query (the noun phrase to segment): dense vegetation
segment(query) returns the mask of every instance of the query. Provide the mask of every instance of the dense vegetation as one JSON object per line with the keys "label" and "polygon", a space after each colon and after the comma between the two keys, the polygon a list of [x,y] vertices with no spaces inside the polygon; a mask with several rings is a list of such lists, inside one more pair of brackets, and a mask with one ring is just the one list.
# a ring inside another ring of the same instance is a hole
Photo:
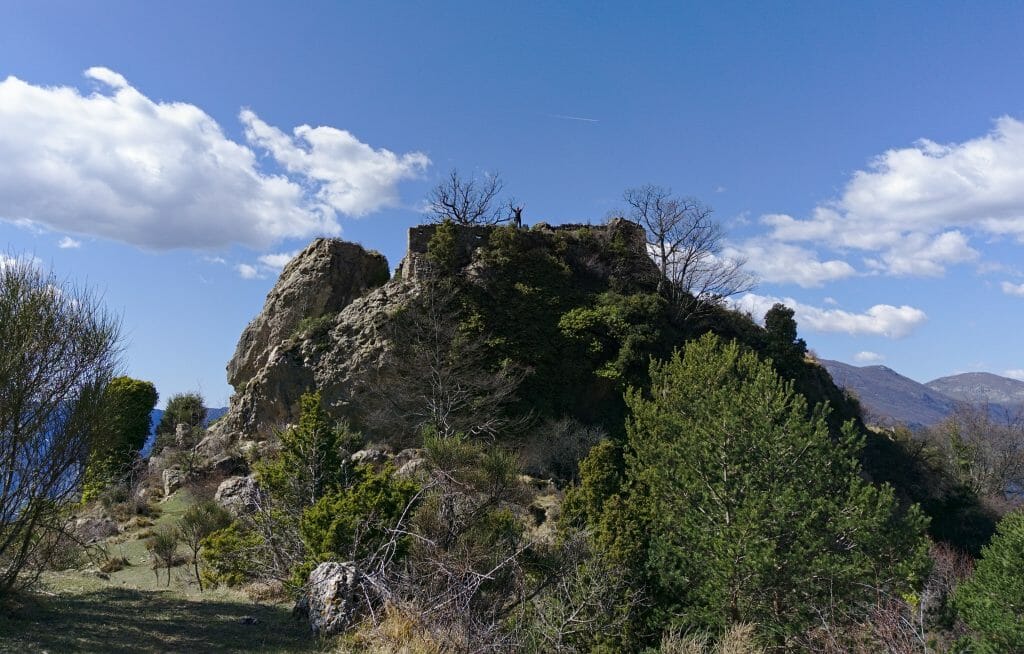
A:
{"label": "dense vegetation", "polygon": [[[871,431],[862,423],[857,403],[839,390],[807,350],[790,309],[776,304],[759,323],[724,306],[721,294],[697,294],[665,257],[660,268],[630,238],[632,223],[613,221],[603,228],[489,227],[482,248],[462,247],[459,227],[441,217],[431,239],[414,299],[393,313],[383,331],[391,345],[377,368],[366,371],[340,413],[313,387],[301,399],[300,418],[265,444],[206,452],[203,399],[192,392],[172,397],[157,431],[161,438],[148,467],[137,460],[157,391],[148,381],[98,378],[103,409],[76,461],[87,463],[83,493],[53,508],[66,523],[74,512],[137,530],[150,554],[154,585],[186,587],[242,589],[259,599],[294,600],[311,612],[310,573],[332,563],[345,573],[339,648],[394,651],[413,642],[415,651],[846,651],[1012,651],[1024,646],[1020,614],[1024,528],[1015,512],[994,527],[1006,505],[994,505],[1018,469],[991,465],[996,456],[975,433],[988,432],[964,416],[926,436]],[[191,499],[173,521],[152,501],[166,493]],[[112,574],[133,563],[103,554],[101,571]],[[4,521],[0,536],[26,538]],[[213,492],[234,483],[231,502]]]}

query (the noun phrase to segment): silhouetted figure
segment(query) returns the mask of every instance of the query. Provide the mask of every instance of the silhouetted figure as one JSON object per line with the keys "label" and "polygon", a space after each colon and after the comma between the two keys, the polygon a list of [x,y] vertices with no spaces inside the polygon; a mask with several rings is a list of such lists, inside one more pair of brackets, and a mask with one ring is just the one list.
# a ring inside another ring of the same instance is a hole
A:
{"label": "silhouetted figure", "polygon": [[513,215],[514,213],[513,220],[516,228],[522,228],[522,217],[523,207],[512,207]]}

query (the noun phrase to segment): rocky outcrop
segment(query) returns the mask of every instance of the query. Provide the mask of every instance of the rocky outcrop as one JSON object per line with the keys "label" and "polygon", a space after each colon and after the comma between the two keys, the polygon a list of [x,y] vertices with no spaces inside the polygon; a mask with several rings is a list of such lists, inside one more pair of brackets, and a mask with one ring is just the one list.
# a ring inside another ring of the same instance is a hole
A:
{"label": "rocky outcrop", "polygon": [[266,365],[277,345],[289,338],[303,325],[336,314],[355,299],[369,290],[386,282],[389,276],[388,262],[380,253],[367,251],[359,245],[334,239],[321,238],[316,240],[287,264],[267,298],[263,310],[246,328],[241,336],[234,356],[227,365],[228,382],[236,388],[244,385]]}
{"label": "rocky outcrop", "polygon": [[[325,360],[353,356],[353,366],[360,363],[359,351],[364,350],[373,339],[373,317],[389,304],[394,292],[379,287],[388,280],[388,264],[383,256],[355,244],[333,239],[317,239],[289,262],[267,298],[262,311],[244,330],[233,357],[227,366],[228,381],[236,388],[228,413],[211,430],[211,442],[225,446],[243,435],[250,437],[266,436],[274,429],[292,421],[300,396],[313,387],[321,388],[328,379],[343,380],[349,376],[347,362],[337,365]],[[341,322],[349,327],[336,335],[329,333]],[[336,351],[334,357],[328,357],[328,350]]]}
{"label": "rocky outcrop", "polygon": [[303,393],[315,388],[320,390],[327,406],[332,406],[346,399],[360,372],[378,364],[385,351],[384,326],[393,312],[406,303],[416,291],[414,284],[393,280],[350,303],[318,329],[293,335],[281,342],[270,345],[263,366],[243,384],[236,385],[228,413],[211,428],[211,441],[222,442],[225,446],[241,438],[258,439],[270,435],[273,430],[297,421],[299,401]]}
{"label": "rocky outcrop", "polygon": [[[387,327],[394,315],[420,294],[424,273],[430,268],[426,250],[438,226],[421,226],[410,230],[408,253],[395,278],[385,283],[388,265],[381,255],[365,251],[361,246],[330,239],[317,239],[290,262],[268,296],[263,309],[242,334],[233,359],[227,366],[229,382],[236,388],[227,414],[214,425],[200,450],[209,458],[241,441],[261,441],[270,437],[275,430],[297,421],[301,394],[318,388],[329,411],[342,418],[358,381],[381,362],[387,351]],[[603,226],[539,224],[517,233],[525,247],[545,249],[563,260],[568,268],[597,282],[611,279],[656,280],[658,274],[646,252],[644,233],[639,225],[618,218]],[[497,227],[458,227],[454,244],[466,278],[473,283],[487,284],[487,259],[482,255]]]}

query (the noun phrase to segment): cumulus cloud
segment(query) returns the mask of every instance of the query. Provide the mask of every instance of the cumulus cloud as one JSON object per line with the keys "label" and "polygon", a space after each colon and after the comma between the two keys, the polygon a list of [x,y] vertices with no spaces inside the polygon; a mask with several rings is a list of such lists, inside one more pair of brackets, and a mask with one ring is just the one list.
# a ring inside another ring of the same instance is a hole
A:
{"label": "cumulus cloud", "polygon": [[1005,371],[1004,371],[1003,375],[1012,378],[1020,380],[1024,380],[1024,369],[1010,369]]}
{"label": "cumulus cloud", "polygon": [[[421,152],[399,155],[364,144],[347,132],[329,127],[298,127],[291,138],[260,120],[250,109],[239,114],[249,140],[244,144],[229,139],[215,120],[198,107],[189,103],[153,101],[128,83],[122,75],[105,68],[90,68],[84,74],[99,87],[87,96],[74,87],[38,87],[12,76],[0,82],[0,158],[4,163],[4,175],[0,176],[0,218],[7,221],[105,237],[152,249],[187,247],[221,247],[235,243],[262,249],[284,238],[306,238],[318,234],[338,234],[340,214],[359,216],[398,203],[398,183],[420,173],[430,162]],[[266,150],[271,156],[261,160],[255,149]]]}
{"label": "cumulus cloud", "polygon": [[81,242],[72,238],[68,236],[64,236],[58,243],[58,247],[62,249],[73,249],[81,247]]}
{"label": "cumulus cloud", "polygon": [[1024,283],[1020,284],[1015,284],[1008,281],[1003,281],[1001,284],[1001,288],[1004,294],[1024,297]]}
{"label": "cumulus cloud", "polygon": [[293,258],[298,254],[298,250],[290,252],[276,253],[263,255],[258,258],[259,262],[263,265],[276,271],[280,270]]}
{"label": "cumulus cloud", "polygon": [[850,264],[840,260],[819,261],[815,253],[805,248],[786,243],[764,239],[753,239],[727,249],[724,254],[727,258],[746,261],[746,267],[757,275],[762,281],[777,283],[795,283],[802,287],[819,287],[828,282],[855,275],[856,271]]}
{"label": "cumulus cloud", "polygon": [[331,127],[312,127],[305,125],[294,128],[292,138],[261,120],[251,110],[243,110],[240,115],[249,142],[264,148],[290,172],[298,174],[317,183],[319,187],[315,194],[318,201],[342,213],[357,216],[364,215],[380,208],[398,203],[397,181],[416,177],[424,171],[430,162],[426,155],[416,152],[399,156],[387,150],[381,149],[376,150],[361,142],[348,132]]}
{"label": "cumulus cloud", "polygon": [[248,264],[242,263],[236,265],[235,268],[241,278],[246,279],[253,279],[262,278],[258,268],[255,266]]}
{"label": "cumulus cloud", "polygon": [[853,356],[854,360],[860,363],[869,364],[875,364],[883,362],[886,358],[882,355],[871,351],[860,351]]}
{"label": "cumulus cloud", "polygon": [[736,308],[760,319],[775,303],[782,303],[794,310],[796,320],[801,328],[824,332],[840,332],[852,335],[873,335],[896,339],[902,338],[908,335],[928,319],[924,311],[907,305],[895,306],[884,304],[874,305],[862,313],[854,313],[840,309],[825,309],[801,303],[791,298],[780,298],[748,293],[739,298],[733,303]]}
{"label": "cumulus cloud", "polygon": [[979,253],[969,245],[969,232],[1014,236],[1024,243],[1024,122],[1008,117],[999,118],[990,134],[960,143],[944,145],[924,139],[909,147],[890,150],[872,160],[867,169],[855,172],[839,198],[816,208],[809,218],[801,220],[782,214],[765,215],[761,221],[770,228],[770,238],[786,242],[811,242],[840,250],[861,250],[870,253],[865,262],[869,269],[895,275],[940,276],[948,265],[975,260]]}

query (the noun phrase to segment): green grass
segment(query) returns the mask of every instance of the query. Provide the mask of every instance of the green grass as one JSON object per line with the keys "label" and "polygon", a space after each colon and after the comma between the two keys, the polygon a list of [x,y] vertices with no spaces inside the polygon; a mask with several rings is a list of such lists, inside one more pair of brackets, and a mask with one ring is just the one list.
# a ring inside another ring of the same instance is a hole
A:
{"label": "green grass", "polygon": [[[6,612],[0,608],[0,652],[310,652],[321,651],[323,645],[313,637],[306,623],[291,618],[290,605],[253,603],[238,591],[218,588],[200,592],[189,564],[172,567],[170,588],[166,584],[166,570],[162,569],[157,580],[145,542],[138,534],[164,524],[174,525],[193,500],[182,490],[161,503],[162,513],[151,527],[112,537],[105,548],[111,557],[124,556],[130,565],[103,578],[90,569],[44,573],[39,594],[22,596],[20,603]],[[256,617],[256,624],[242,624],[242,617]],[[181,546],[179,553],[187,559],[187,551]]]}
{"label": "green grass", "polygon": [[[260,605],[223,597],[205,597],[200,601],[182,597],[174,592],[102,587],[78,592],[66,591],[54,597],[37,597],[6,615],[0,614],[0,652],[125,652],[320,652],[318,641],[311,636],[308,626],[293,619],[286,606]],[[242,624],[241,619],[247,616],[256,617],[256,624]]]}

